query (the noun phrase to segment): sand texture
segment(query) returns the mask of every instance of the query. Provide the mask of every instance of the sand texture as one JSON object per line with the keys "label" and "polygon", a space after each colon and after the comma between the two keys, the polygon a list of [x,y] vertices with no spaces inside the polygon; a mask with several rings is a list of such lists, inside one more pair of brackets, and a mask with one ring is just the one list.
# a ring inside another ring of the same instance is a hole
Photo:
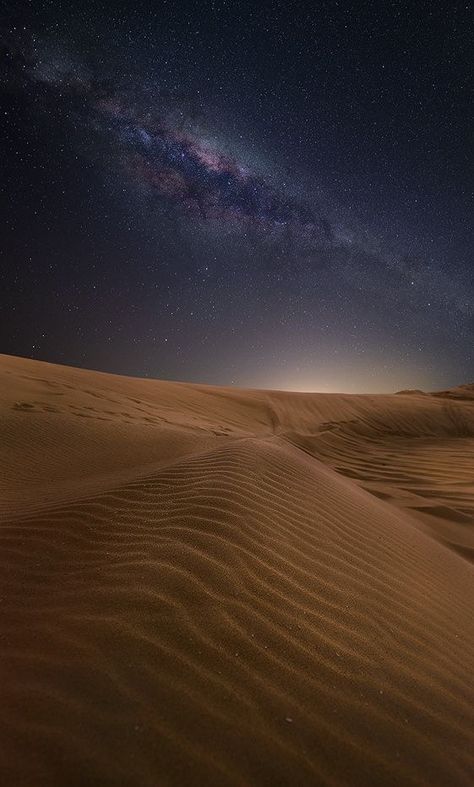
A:
{"label": "sand texture", "polygon": [[474,386],[465,386],[431,395],[411,390],[392,395],[297,394],[212,387],[120,377],[0,355],[0,783],[9,787],[212,785],[468,785],[474,784],[474,566]]}

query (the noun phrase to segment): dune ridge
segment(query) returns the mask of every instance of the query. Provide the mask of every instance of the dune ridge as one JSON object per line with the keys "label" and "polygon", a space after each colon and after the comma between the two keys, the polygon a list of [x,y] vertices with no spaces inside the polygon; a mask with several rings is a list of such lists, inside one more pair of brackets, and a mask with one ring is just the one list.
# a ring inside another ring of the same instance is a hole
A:
{"label": "dune ridge", "polygon": [[25,785],[329,784],[469,785],[474,778],[474,661],[472,535],[474,504],[474,403],[465,398],[422,395],[364,396],[248,391],[119,377],[0,355],[2,439],[0,558],[2,696],[0,766],[3,783]]}

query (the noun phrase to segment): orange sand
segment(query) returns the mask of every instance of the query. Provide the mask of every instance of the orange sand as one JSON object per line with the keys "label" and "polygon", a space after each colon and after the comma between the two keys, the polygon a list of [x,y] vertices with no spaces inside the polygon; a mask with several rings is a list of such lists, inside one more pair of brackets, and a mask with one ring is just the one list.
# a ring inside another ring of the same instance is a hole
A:
{"label": "orange sand", "polygon": [[414,391],[395,395],[299,394],[231,389],[120,377],[0,355],[0,416],[1,420],[0,529],[0,784],[11,786],[287,785],[470,785],[474,782],[473,603],[474,505],[474,387],[462,387],[433,396]]}

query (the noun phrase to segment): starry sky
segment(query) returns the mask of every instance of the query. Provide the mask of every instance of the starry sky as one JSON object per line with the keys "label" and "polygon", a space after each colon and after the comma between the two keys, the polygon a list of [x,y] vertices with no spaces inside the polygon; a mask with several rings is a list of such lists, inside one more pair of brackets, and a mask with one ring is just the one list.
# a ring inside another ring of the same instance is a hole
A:
{"label": "starry sky", "polygon": [[455,2],[242,2],[227,0],[90,3],[49,1],[24,3],[0,17],[0,115],[2,230],[0,240],[0,352],[125,374],[216,384],[309,391],[383,392],[407,388],[433,389],[474,381],[473,157],[471,137],[473,22],[468,4]]}

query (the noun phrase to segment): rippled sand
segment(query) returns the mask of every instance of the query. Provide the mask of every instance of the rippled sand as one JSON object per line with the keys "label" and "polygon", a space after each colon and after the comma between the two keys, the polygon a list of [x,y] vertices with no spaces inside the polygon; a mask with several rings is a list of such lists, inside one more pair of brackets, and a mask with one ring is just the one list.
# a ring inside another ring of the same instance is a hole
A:
{"label": "rippled sand", "polygon": [[7,785],[317,785],[471,785],[474,780],[473,614],[474,430],[474,388],[466,387],[436,395],[355,396],[249,391],[125,378],[0,355],[1,472],[0,477],[0,672],[0,783]]}

